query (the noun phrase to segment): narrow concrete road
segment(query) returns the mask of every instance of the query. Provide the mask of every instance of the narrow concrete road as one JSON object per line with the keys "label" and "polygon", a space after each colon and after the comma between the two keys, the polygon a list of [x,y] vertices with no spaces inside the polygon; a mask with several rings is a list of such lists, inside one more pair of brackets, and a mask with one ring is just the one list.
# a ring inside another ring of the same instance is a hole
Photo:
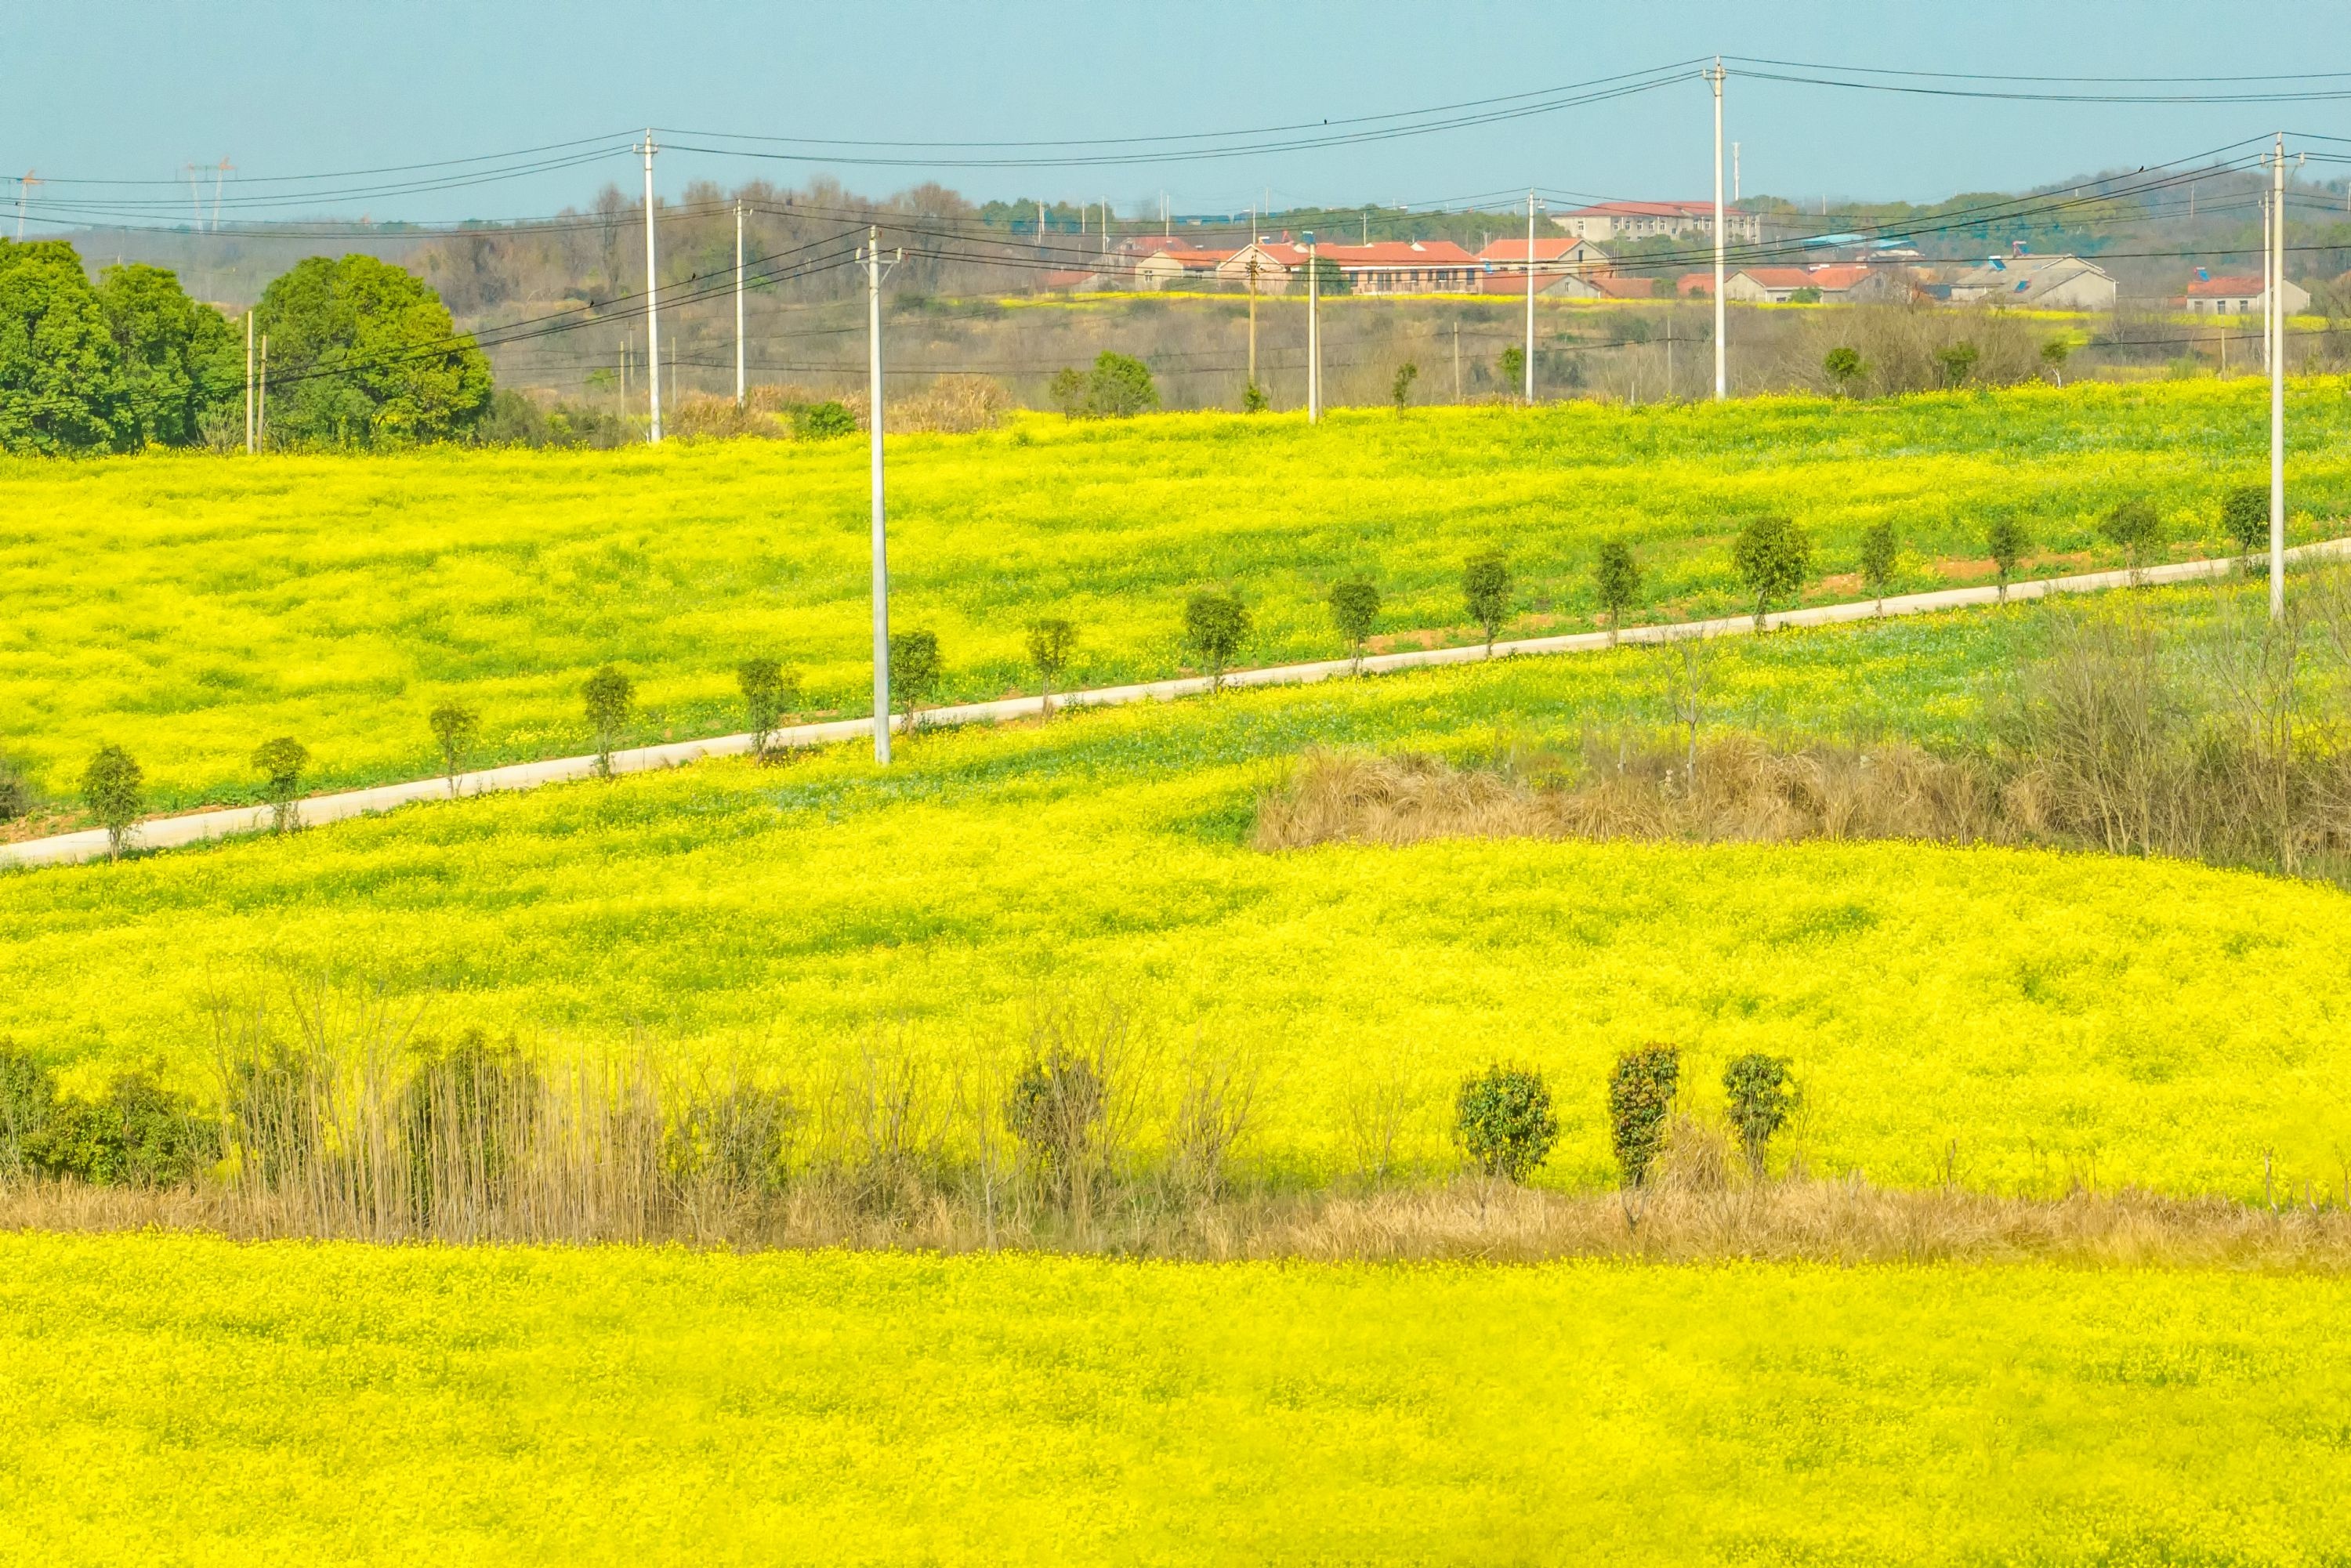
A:
{"label": "narrow concrete road", "polygon": [[[177,847],[231,835],[267,831],[272,813],[262,807],[217,810],[149,821],[137,829],[135,843],[145,850]],[[315,826],[450,796],[450,783],[437,778],[310,798],[301,802],[301,821]],[[537,787],[594,776],[593,757],[572,757],[461,774],[455,786],[461,795]],[[71,863],[103,858],[109,851],[106,833],[95,830],[0,845],[0,869]],[[616,774],[662,768],[751,750],[751,737],[738,735],[615,752],[611,762]],[[1205,676],[1056,694],[1058,706],[1088,706],[1171,700],[1207,692]],[[1754,629],[1751,615],[1626,629],[1623,642],[1648,643],[1748,633]],[[957,725],[1033,716],[1040,711],[1040,698],[1025,696],[926,710],[925,724]],[[1996,587],[1983,586],[1889,597],[1882,602],[1886,616],[1917,614],[1996,602]],[[1309,683],[1348,674],[1349,661],[1338,660],[1231,672],[1225,684],[1243,687]],[[2011,600],[2099,591],[2129,585],[2128,571],[2108,571],[2017,583],[2009,590]],[[1373,674],[1483,661],[1483,645],[1369,655],[1363,667]],[[774,734],[770,745],[804,747],[860,740],[871,735],[870,717],[789,727]],[[1869,620],[1879,612],[1875,601],[1860,601],[1774,613],[1767,618],[1769,627],[1819,626]],[[1547,655],[1602,650],[1609,644],[1606,632],[1590,632],[1496,643],[1494,657]],[[2233,559],[2151,566],[2139,575],[2147,582],[2168,583],[2216,578],[2236,568]],[[2288,553],[2295,559],[2351,557],[2351,538],[2298,547]]]}

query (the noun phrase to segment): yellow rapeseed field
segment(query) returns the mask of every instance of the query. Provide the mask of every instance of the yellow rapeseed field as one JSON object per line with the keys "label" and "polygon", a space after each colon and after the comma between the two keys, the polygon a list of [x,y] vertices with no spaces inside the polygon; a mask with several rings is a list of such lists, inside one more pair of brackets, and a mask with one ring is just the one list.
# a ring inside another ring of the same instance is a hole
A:
{"label": "yellow rapeseed field", "polygon": [[2351,1289],[2341,1278],[2006,1269],[1553,1265],[1530,1269],[1147,1265],[1043,1258],[255,1246],[164,1235],[68,1238],[0,1237],[0,1554],[22,1563],[2332,1563],[2351,1552],[2351,1374],[2336,1349]]}
{"label": "yellow rapeseed field", "polygon": [[[1783,510],[1815,532],[1819,574],[1851,574],[1863,528],[1883,519],[1900,530],[1906,585],[1938,583],[1935,563],[1981,558],[1985,526],[2001,514],[2025,520],[2042,572],[2113,559],[2095,524],[2120,498],[2146,495],[2164,512],[2174,554],[2219,549],[2221,495],[2265,477],[2265,402],[2252,381],[1933,395],[1865,405],[1792,397],[1717,406],[1347,411],[1311,429],[1295,416],[1172,415],[1095,424],[1030,415],[998,432],[894,441],[891,458],[895,621],[940,635],[952,697],[996,695],[1024,685],[1023,628],[1038,615],[1068,615],[1083,628],[1073,678],[1090,684],[1176,672],[1183,599],[1203,586],[1238,591],[1257,619],[1245,662],[1329,657],[1340,651],[1323,604],[1334,580],[1368,573],[1389,595],[1383,635],[1466,641],[1458,577],[1466,556],[1502,549],[1518,577],[1516,629],[1593,625],[1592,552],[1610,534],[1634,541],[1648,571],[1648,614],[1727,612],[1735,602],[1727,542],[1741,517]],[[0,467],[0,749],[61,797],[101,743],[123,744],[144,763],[160,805],[252,798],[254,747],[278,734],[302,741],[322,785],[421,776],[436,769],[426,714],[452,696],[482,712],[484,761],[584,750],[580,681],[609,659],[640,682],[643,739],[739,729],[732,671],[747,655],[778,655],[803,673],[810,711],[864,711],[868,637],[864,446],[850,441],[813,445],[744,443],[606,453],[436,450],[390,457],[170,455]],[[2334,380],[2298,384],[2291,409],[2295,537],[2324,531],[2351,500],[2351,406]],[[1842,579],[1815,596],[1853,597]]]}
{"label": "yellow rapeseed field", "polygon": [[[2337,1016],[2351,954],[2351,902],[2338,889],[2161,861],[1883,843],[1775,847],[1471,841],[1264,855],[1244,846],[1254,797],[1309,743],[1408,744],[1463,755],[1510,740],[1572,745],[1579,726],[1639,692],[1656,656],[1629,650],[1604,659],[1538,661],[1072,716],[1046,727],[920,736],[886,776],[849,748],[771,769],[739,762],[418,809],[282,839],[0,879],[0,1027],[81,1082],[153,1059],[203,1091],[213,1048],[208,999],[253,1000],[289,974],[423,1009],[426,1030],[510,1030],[538,1047],[746,1057],[810,1092],[857,1054],[875,1048],[944,1065],[1019,1051],[1040,1001],[1103,993],[1124,999],[1169,1056],[1204,1049],[1253,1063],[1263,1085],[1248,1157],[1310,1179],[1343,1169],[1349,1107],[1387,1083],[1407,1092],[1406,1158],[1444,1167],[1451,1092],[1468,1071],[1515,1058],[1551,1074],[1565,1134],[1541,1181],[1572,1186],[1610,1180],[1601,1082],[1616,1052],[1655,1040],[1685,1047],[1694,1109],[1719,1110],[1722,1062],[1750,1050],[1793,1058],[1808,1108],[1782,1145],[1821,1171],[2047,1194],[2079,1183],[2247,1195],[2338,1191],[2351,1147],[2351,1050]],[[1917,712],[1929,725],[1967,653],[2030,612],[1767,639],[1731,655],[1719,701],[1741,715]]]}

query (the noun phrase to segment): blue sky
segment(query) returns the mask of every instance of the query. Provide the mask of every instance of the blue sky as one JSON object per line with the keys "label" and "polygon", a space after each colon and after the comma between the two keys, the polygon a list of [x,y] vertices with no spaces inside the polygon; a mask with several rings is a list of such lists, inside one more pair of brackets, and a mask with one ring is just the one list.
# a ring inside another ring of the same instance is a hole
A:
{"label": "blue sky", "polygon": [[[298,174],[490,153],[658,125],[705,131],[867,140],[1085,139],[1315,122],[1538,89],[1713,52],[1938,71],[2179,74],[2346,68],[2343,6],[2285,3],[2261,8],[2279,44],[2266,62],[2252,54],[2254,12],[2226,6],[2151,4],[1781,6],[1692,3],[1592,6],[1426,0],[1416,4],[954,5],[872,0],[805,7],[725,4],[144,4],[79,0],[14,14],[0,69],[9,111],[0,124],[0,170],[93,179],[171,181],[187,162],[232,159],[243,177]],[[887,192],[931,176],[976,196],[1112,199],[1123,211],[1223,212],[1270,193],[1276,204],[1437,202],[1529,185],[1606,195],[1700,196],[1711,180],[1707,91],[1694,79],[1612,102],[1443,134],[1204,162],[1059,169],[866,168],[672,152],[660,161],[660,185],[763,175],[788,184],[827,172],[859,192]],[[1726,103],[1748,190],[1797,196],[1936,198],[2173,159],[2277,128],[2351,136],[2351,103],[2164,106],[2017,103],[1861,93],[1732,76]],[[601,183],[638,178],[625,155],[600,162],[451,191],[313,204],[311,210],[426,220],[532,215],[586,202]]]}

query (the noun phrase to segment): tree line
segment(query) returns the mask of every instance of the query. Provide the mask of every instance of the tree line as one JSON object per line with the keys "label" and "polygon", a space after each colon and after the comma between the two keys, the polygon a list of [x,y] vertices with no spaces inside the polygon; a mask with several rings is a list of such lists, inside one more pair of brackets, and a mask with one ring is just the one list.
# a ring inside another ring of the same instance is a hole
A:
{"label": "tree line", "polygon": [[[110,265],[92,282],[73,246],[65,240],[0,241],[0,450],[66,456],[131,451],[151,446],[233,448],[246,440],[246,324],[188,295],[172,271],[145,264]],[[307,258],[268,284],[252,315],[257,380],[265,338],[267,392],[259,420],[271,447],[378,447],[458,438],[473,434],[494,395],[489,361],[470,336],[455,332],[449,312],[431,287],[402,268],[364,255]]]}

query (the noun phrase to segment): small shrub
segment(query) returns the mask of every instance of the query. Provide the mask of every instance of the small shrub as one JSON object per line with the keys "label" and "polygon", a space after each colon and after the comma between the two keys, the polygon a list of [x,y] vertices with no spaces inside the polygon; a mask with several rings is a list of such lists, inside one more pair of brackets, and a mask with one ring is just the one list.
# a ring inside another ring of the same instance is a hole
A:
{"label": "small shrub", "polygon": [[1609,619],[1610,643],[1615,643],[1626,613],[1639,599],[1642,573],[1629,544],[1620,538],[1602,541],[1594,562],[1594,585],[1596,596]]}
{"label": "small shrub", "polygon": [[799,684],[797,673],[786,671],[776,659],[757,657],[741,662],[737,670],[738,687],[744,700],[747,727],[753,739],[753,757],[759,761],[768,760],[768,741],[798,695]]}
{"label": "small shrub", "polygon": [[1955,389],[1965,384],[1972,374],[1980,360],[1980,350],[1972,342],[1963,340],[1937,350],[1934,356],[1940,372],[1943,386],[1948,389]]}
{"label": "small shrub", "polygon": [[31,792],[22,777],[5,758],[0,758],[0,822],[9,821],[28,814],[31,809]]}
{"label": "small shrub", "polygon": [[458,792],[458,778],[465,770],[481,726],[478,713],[452,701],[437,706],[428,717],[442,760],[453,800]]}
{"label": "small shrub", "polygon": [[590,676],[581,688],[585,713],[594,736],[598,774],[608,779],[611,776],[611,755],[629,726],[634,685],[618,667],[608,664]]}
{"label": "small shrub", "polygon": [[26,1169],[26,1145],[39,1135],[49,1121],[56,1100],[54,1075],[45,1065],[6,1038],[0,1038],[0,1180],[16,1180]]}
{"label": "small shrub", "polygon": [[1796,1095],[1787,1059],[1750,1052],[1729,1062],[1723,1075],[1729,1120],[1751,1170],[1759,1181],[1763,1175],[1770,1140],[1784,1124],[1795,1103]]}
{"label": "small shrub", "polygon": [[664,1161],[673,1178],[687,1186],[705,1186],[740,1196],[771,1197],[782,1192],[789,1183],[795,1139],[804,1116],[788,1090],[742,1083],[695,1093],[686,1103],[664,1141]]}
{"label": "small shrub", "polygon": [[1023,1067],[1007,1095],[1005,1122],[1021,1146],[1024,1160],[1047,1188],[1067,1201],[1077,1199],[1079,1186],[1091,1180],[1095,1143],[1109,1114],[1109,1089],[1096,1065],[1084,1057],[1058,1050],[1032,1059]]}
{"label": "small shrub", "polygon": [[1212,693],[1220,689],[1222,675],[1240,649],[1251,628],[1251,616],[1237,594],[1205,591],[1193,594],[1186,605],[1184,621],[1185,643],[1210,675]]}
{"label": "small shrub", "polygon": [[2012,517],[2003,516],[1993,520],[1987,533],[1987,547],[1996,567],[1999,599],[2004,602],[2010,582],[2022,558],[2032,547],[2030,538],[2022,522]]}
{"label": "small shrub", "polygon": [[1411,389],[1419,373],[1417,364],[1407,361],[1398,370],[1392,383],[1391,395],[1393,403],[1398,413],[1403,413],[1409,405]]}
{"label": "small shrub", "polygon": [[1608,1107],[1613,1147],[1626,1187],[1643,1186],[1650,1168],[1663,1148],[1666,1129],[1678,1087],[1678,1049],[1669,1045],[1651,1045],[1620,1055],[1608,1082]]}
{"label": "small shrub", "polygon": [[1771,602],[1799,595],[1810,570],[1812,547],[1808,533],[1786,517],[1769,516],[1751,518],[1739,530],[1732,547],[1733,565],[1745,587],[1756,598],[1755,627],[1762,631]]}
{"label": "small shrub", "polygon": [[252,756],[252,766],[264,777],[265,799],[272,806],[275,830],[283,834],[298,825],[298,803],[301,794],[301,777],[308,760],[308,749],[291,737],[280,737],[264,743]]}
{"label": "small shrub", "polygon": [[2270,492],[2266,486],[2247,486],[2232,488],[2223,499],[2221,521],[2228,537],[2237,544],[2248,574],[2266,569],[2266,557],[2270,540]]}
{"label": "small shrub", "polygon": [[2056,385],[2062,388],[2064,370],[2072,351],[2072,343],[2066,338],[2055,337],[2044,341],[2040,348],[2040,358],[2050,372]]}
{"label": "small shrub", "polygon": [[1068,418],[1123,418],[1153,411],[1160,407],[1160,398],[1148,367],[1139,359],[1108,350],[1099,353],[1090,371],[1066,368],[1054,376],[1050,388],[1051,395]]}
{"label": "small shrub", "polygon": [[791,413],[792,431],[798,439],[805,441],[823,441],[854,435],[860,427],[857,417],[846,405],[836,400],[827,400],[794,408]]}
{"label": "small shrub", "polygon": [[1509,619],[1513,581],[1507,561],[1499,553],[1491,552],[1470,559],[1465,565],[1463,580],[1464,602],[1472,620],[1482,628],[1489,658],[1500,630]]}
{"label": "small shrub", "polygon": [[1498,1063],[1464,1080],[1457,1100],[1455,1139],[1469,1159],[1485,1174],[1520,1183],[1547,1158],[1560,1133],[1543,1077],[1532,1070]]}
{"label": "small shrub", "polygon": [[906,718],[905,727],[910,734],[918,725],[921,710],[935,698],[943,681],[943,664],[937,635],[929,630],[914,630],[892,634],[888,641],[891,694]]}
{"label": "small shrub", "polygon": [[1823,370],[1838,394],[1851,396],[1853,389],[1865,372],[1865,366],[1859,353],[1850,346],[1839,346],[1829,350],[1823,360]]}
{"label": "small shrub", "polygon": [[142,770],[133,758],[121,747],[110,744],[100,747],[84,772],[80,789],[87,807],[109,834],[110,856],[119,858],[145,810]]}
{"label": "small shrub", "polygon": [[1503,384],[1516,392],[1522,391],[1526,361],[1524,350],[1520,345],[1512,344],[1500,350],[1498,361],[1499,376]]}
{"label": "small shrub", "polygon": [[1876,601],[1878,611],[1882,613],[1884,597],[1894,578],[1898,559],[1898,544],[1891,522],[1880,521],[1865,529],[1861,539],[1860,574]]}
{"label": "small shrub", "polygon": [[1333,624],[1350,648],[1353,672],[1359,674],[1365,644],[1375,628],[1382,605],[1382,596],[1377,585],[1367,579],[1354,579],[1335,583],[1330,591],[1328,602]]}
{"label": "small shrub", "polygon": [[1066,672],[1076,645],[1078,632],[1075,623],[1063,618],[1043,618],[1030,623],[1027,634],[1027,651],[1030,664],[1039,675],[1043,713],[1050,716],[1052,710],[1052,692]]}
{"label": "small shrub", "polygon": [[1256,413],[1265,411],[1269,405],[1268,396],[1259,384],[1252,381],[1245,385],[1241,405],[1245,413]]}
{"label": "small shrub", "polygon": [[2117,504],[2100,521],[2100,531],[2110,542],[2122,549],[2134,580],[2148,557],[2159,548],[2163,535],[2163,518],[2153,505],[2143,498],[2131,498]]}
{"label": "small shrub", "polygon": [[22,1144],[24,1162],[41,1174],[99,1185],[153,1187],[186,1185],[221,1155],[218,1124],[199,1116],[190,1097],[162,1087],[143,1071],[118,1074],[103,1099],[93,1102],[69,1098],[56,1100],[44,1125]]}

